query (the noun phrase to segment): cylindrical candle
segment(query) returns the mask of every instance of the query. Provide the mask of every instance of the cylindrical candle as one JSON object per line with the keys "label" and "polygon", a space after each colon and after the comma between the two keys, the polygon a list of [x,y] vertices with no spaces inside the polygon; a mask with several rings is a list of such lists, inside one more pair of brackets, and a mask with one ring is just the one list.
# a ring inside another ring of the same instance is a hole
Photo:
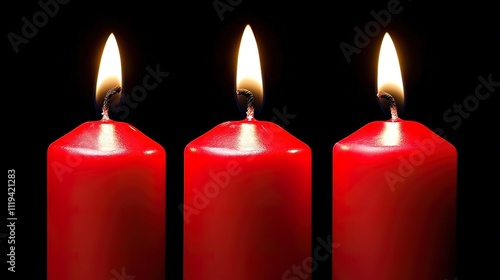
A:
{"label": "cylindrical candle", "polygon": [[333,148],[333,242],[340,245],[332,251],[332,280],[367,280],[378,279],[391,280],[454,279],[456,275],[456,221],[457,153],[454,146],[419,122],[403,120],[397,116],[397,109],[394,99],[385,92],[379,92],[378,97],[390,99],[392,118],[386,121],[376,121],[369,123],[335,144]]}
{"label": "cylindrical candle", "polygon": [[[311,255],[311,150],[307,145],[294,137],[281,127],[271,122],[245,119],[241,121],[233,121],[222,123],[191,142],[186,146],[184,154],[184,276],[184,280],[247,279],[281,279],[294,265],[301,266],[305,258]],[[307,275],[312,271],[303,271]]]}
{"label": "cylindrical candle", "polygon": [[[165,272],[166,164],[166,153],[163,147],[131,125],[123,122],[114,121],[108,118],[109,98],[105,99],[102,120],[85,122],[49,145],[47,152],[47,280],[126,279],[148,279],[165,280]],[[108,97],[122,90],[119,86],[109,91]]]}
{"label": "cylindrical candle", "polygon": [[250,280],[259,279],[263,280],[288,279],[297,273],[309,280],[311,274],[312,202],[312,181],[311,150],[307,145],[273,122],[255,120],[253,113],[253,94],[246,89],[237,92],[246,96],[248,101],[247,118],[240,121],[230,121],[222,123],[190,142],[186,147],[184,153],[184,203],[182,209],[184,216],[184,280],[212,280],[229,279]]}

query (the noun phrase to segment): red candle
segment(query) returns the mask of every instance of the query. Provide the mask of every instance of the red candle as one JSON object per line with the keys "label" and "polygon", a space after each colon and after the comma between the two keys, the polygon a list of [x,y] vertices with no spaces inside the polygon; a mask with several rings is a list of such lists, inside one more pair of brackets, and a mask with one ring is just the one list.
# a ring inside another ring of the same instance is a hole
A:
{"label": "red candle", "polygon": [[[104,49],[98,80],[98,93],[102,82],[109,84],[110,80],[118,85],[110,90],[103,103],[103,116],[102,120],[85,122],[54,142],[48,147],[47,156],[47,273],[49,280],[128,279],[164,279],[165,249],[166,153],[162,146],[155,142],[132,125],[109,119],[108,110],[111,95],[121,93],[121,69],[118,47],[112,33]],[[114,77],[101,79],[101,74],[107,69],[118,70]],[[104,65],[105,59],[114,61],[114,65]]]}
{"label": "red candle", "polygon": [[255,120],[253,113],[254,94],[262,93],[262,88],[259,65],[253,69],[259,69],[257,75],[252,78],[254,88],[250,91],[247,87],[252,86],[248,78],[239,71],[252,69],[242,61],[243,57],[250,63],[259,63],[257,47],[251,28],[247,26],[243,34],[238,62],[238,88],[246,87],[236,92],[247,97],[247,118],[240,121],[229,121],[220,124],[194,140],[186,146],[184,154],[184,204],[180,206],[184,216],[184,280],[235,279],[241,280],[270,279],[281,279],[295,274],[310,277],[312,248],[311,250],[312,218],[311,208],[312,182],[311,151],[309,147],[279,126],[271,122]]}
{"label": "red candle", "polygon": [[[398,117],[395,99],[387,92],[403,94],[402,81],[394,81],[401,78],[397,55],[390,36],[386,34],[382,43],[379,60],[379,90],[378,97],[389,99],[392,116],[391,120],[370,122],[333,146],[333,242],[340,245],[332,251],[333,280],[364,280],[381,279],[390,280],[455,279],[455,268],[457,160],[457,153],[455,147],[419,122],[403,120]],[[382,71],[388,71],[389,75],[396,75],[391,82]]]}

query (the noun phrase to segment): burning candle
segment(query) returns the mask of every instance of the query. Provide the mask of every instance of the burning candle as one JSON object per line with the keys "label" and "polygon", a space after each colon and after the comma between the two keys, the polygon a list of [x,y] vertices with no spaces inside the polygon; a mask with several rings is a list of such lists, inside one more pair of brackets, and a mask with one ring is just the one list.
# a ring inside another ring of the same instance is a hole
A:
{"label": "burning candle", "polygon": [[[419,122],[399,119],[396,101],[403,97],[403,88],[397,53],[390,36],[386,32],[380,50],[378,77],[378,97],[390,102],[391,120],[371,122],[335,144],[333,148],[333,242],[340,245],[332,254],[332,274],[334,280],[395,279],[415,280],[428,279],[454,279],[455,273],[457,154],[455,147]],[[393,98],[395,94],[400,94],[400,98]]]}
{"label": "burning candle", "polygon": [[163,147],[129,124],[110,120],[108,113],[111,97],[121,93],[121,71],[119,50],[114,35],[110,34],[104,49],[99,72],[96,99],[103,90],[102,85],[115,84],[108,90],[103,102],[102,120],[85,122],[48,146],[47,157],[47,273],[49,280],[128,279],[164,279],[165,251],[166,154]]}
{"label": "burning candle", "polygon": [[[255,120],[254,112],[255,96],[263,93],[258,49],[251,27],[247,25],[242,36],[238,58],[237,93],[239,97],[245,96],[247,101],[247,117],[239,121],[230,121],[222,123],[192,141],[184,149],[184,203],[180,206],[184,216],[184,280],[235,279],[281,279],[291,273],[292,267],[301,265],[311,257],[312,215],[311,211],[312,183],[311,150],[307,145],[273,122]],[[309,278],[311,263],[299,272]],[[241,72],[253,69],[248,75]]]}

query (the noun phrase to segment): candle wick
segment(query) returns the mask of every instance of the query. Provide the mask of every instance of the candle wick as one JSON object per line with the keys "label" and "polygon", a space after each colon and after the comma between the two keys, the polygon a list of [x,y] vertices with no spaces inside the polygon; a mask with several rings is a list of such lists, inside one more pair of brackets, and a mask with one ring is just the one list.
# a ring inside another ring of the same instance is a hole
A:
{"label": "candle wick", "polygon": [[249,120],[250,121],[254,119],[254,97],[252,92],[246,89],[239,89],[237,90],[236,91],[237,95],[242,95],[246,97],[247,99],[247,112],[246,110],[247,120]]}
{"label": "candle wick", "polygon": [[377,93],[377,97],[380,98],[384,98],[388,100],[389,100],[390,104],[391,120],[394,122],[398,121],[399,119],[397,111],[397,107],[396,102],[393,96],[388,93],[384,91],[380,91]]}
{"label": "candle wick", "polygon": [[109,115],[108,113],[111,101],[111,97],[115,94],[120,93],[122,89],[120,86],[116,86],[114,87],[108,91],[104,99],[102,110],[102,120],[109,120]]}

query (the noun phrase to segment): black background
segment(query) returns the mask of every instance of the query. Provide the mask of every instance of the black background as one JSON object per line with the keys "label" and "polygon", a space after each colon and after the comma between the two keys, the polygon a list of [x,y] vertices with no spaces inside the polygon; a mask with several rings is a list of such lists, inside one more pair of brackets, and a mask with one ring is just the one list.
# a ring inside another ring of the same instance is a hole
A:
{"label": "black background", "polygon": [[[42,9],[37,1],[9,1],[3,4],[3,119],[4,168],[16,170],[16,273],[8,273],[8,279],[44,279],[46,271],[46,152],[48,145],[83,122],[101,118],[94,104],[94,90],[102,49],[111,31],[116,35],[121,54],[125,95],[131,95],[131,89],[142,84],[148,67],[171,73],[123,118],[163,146],[167,152],[167,279],[182,279],[182,217],[177,207],[182,202],[183,150],[187,143],[222,122],[244,118],[234,99],[237,52],[243,29],[247,23],[253,28],[259,47],[266,99],[257,119],[274,121],[310,146],[313,152],[313,238],[331,235],[331,152],[334,144],[368,122],[387,119],[388,115],[380,107],[375,95],[378,51],[384,32],[390,33],[398,50],[406,93],[406,107],[400,116],[404,119],[418,121],[432,129],[441,130],[458,151],[458,279],[491,279],[499,276],[500,222],[500,195],[498,179],[498,115],[500,84],[499,61],[500,39],[498,11],[494,2],[479,1],[438,4],[428,1],[399,1],[401,13],[391,14],[387,22],[370,31],[369,42],[347,60],[339,45],[343,43],[355,46],[356,26],[362,30],[376,22],[372,12],[387,11],[388,1],[344,1],[332,2],[250,1],[109,1],[105,2],[72,0],[58,6],[58,11],[44,20],[38,17],[38,29],[16,50],[8,35],[23,35],[23,16],[31,22]],[[491,94],[481,101],[475,96],[479,76],[495,81]],[[464,106],[466,113],[460,117],[461,123],[446,119],[443,114],[458,105]],[[325,260],[314,273],[314,279],[329,279],[331,264]],[[0,235],[1,262],[0,269],[7,272],[7,240]],[[284,123],[277,115],[276,110],[294,115]],[[229,5],[220,18],[214,3]],[[7,206],[7,185],[1,195],[5,214]],[[0,234],[8,231],[0,226]]]}

